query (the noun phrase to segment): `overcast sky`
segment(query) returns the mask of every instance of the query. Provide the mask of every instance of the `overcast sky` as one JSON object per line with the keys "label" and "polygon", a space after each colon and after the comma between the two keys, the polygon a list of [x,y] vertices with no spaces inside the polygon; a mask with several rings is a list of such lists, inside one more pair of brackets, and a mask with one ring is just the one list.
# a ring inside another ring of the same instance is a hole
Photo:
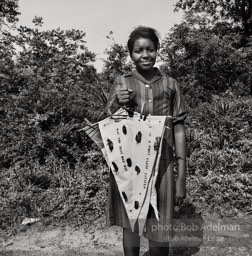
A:
{"label": "overcast sky", "polygon": [[182,20],[182,12],[173,13],[174,5],[178,0],[19,0],[19,11],[21,12],[19,24],[32,27],[32,20],[35,15],[43,18],[44,23],[43,27],[45,30],[50,29],[55,29],[59,27],[62,29],[79,29],[86,32],[86,39],[88,49],[97,54],[97,62],[94,64],[98,71],[101,71],[102,63],[100,59],[104,57],[104,50],[109,46],[110,42],[106,37],[111,30],[116,42],[125,44],[131,31],[138,25],[145,25],[150,26],[158,30],[163,38],[169,32],[170,28]]}

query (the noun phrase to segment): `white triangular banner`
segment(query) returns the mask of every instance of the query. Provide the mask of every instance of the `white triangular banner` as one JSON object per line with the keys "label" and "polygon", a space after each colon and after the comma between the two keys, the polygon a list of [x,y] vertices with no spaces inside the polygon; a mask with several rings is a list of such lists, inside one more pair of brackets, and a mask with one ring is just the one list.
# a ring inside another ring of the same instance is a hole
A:
{"label": "white triangular banner", "polygon": [[157,139],[161,140],[165,128],[166,116],[149,116],[144,120],[140,118],[140,114],[134,113],[133,117],[129,117],[124,109],[119,109],[114,115],[99,122],[99,127],[110,167],[114,176],[131,225],[133,231],[135,224],[139,218],[139,233],[142,234],[143,228],[147,215],[150,203],[154,209],[157,219],[158,213],[156,205],[156,198],[155,183],[159,162],[158,156],[161,151],[162,142],[159,146],[155,144]]}

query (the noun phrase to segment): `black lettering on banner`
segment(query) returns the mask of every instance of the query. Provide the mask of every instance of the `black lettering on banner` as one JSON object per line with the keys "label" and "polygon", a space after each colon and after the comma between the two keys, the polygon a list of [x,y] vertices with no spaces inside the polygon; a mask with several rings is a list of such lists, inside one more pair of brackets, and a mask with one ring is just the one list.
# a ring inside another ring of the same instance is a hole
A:
{"label": "black lettering on banner", "polygon": [[151,153],[151,145],[148,145],[147,153],[149,157]]}
{"label": "black lettering on banner", "polygon": [[148,177],[147,173],[144,173],[144,184],[143,185],[144,189],[146,189],[147,183],[147,175]]}
{"label": "black lettering on banner", "polygon": [[119,146],[119,152],[122,156],[123,154],[122,146]]}
{"label": "black lettering on banner", "polygon": [[146,158],[145,168],[146,170],[149,169],[149,158]]}

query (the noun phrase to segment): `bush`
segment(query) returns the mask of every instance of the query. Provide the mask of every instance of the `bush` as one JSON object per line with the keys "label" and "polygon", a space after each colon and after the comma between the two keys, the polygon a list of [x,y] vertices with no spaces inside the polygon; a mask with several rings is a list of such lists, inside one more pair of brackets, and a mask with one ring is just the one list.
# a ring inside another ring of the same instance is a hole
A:
{"label": "bush", "polygon": [[251,212],[252,184],[252,134],[251,130],[252,106],[252,98],[238,98],[228,96],[224,97],[214,96],[212,103],[205,103],[192,110],[187,122],[188,158],[188,178],[189,200],[196,205],[197,210],[206,214],[212,213],[216,213],[221,216],[237,216],[238,213],[243,214]]}
{"label": "bush", "polygon": [[104,161],[99,157],[90,157],[85,164],[81,163],[76,164],[73,170],[68,164],[58,161],[53,157],[47,159],[46,164],[42,166],[38,163],[31,163],[30,166],[23,167],[17,166],[1,174],[0,185],[0,196],[1,200],[0,209],[0,228],[5,229],[20,224],[25,217],[41,218],[43,220],[54,220],[61,221],[67,219],[68,223],[80,225],[86,223],[90,223],[104,214],[107,197],[108,169],[104,165]]}

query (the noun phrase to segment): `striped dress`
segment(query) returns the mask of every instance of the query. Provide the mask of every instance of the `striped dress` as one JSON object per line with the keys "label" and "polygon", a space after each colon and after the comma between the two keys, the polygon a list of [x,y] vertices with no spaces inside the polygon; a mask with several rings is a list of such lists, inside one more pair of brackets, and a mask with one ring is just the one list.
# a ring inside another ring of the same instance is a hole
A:
{"label": "striped dress", "polygon": [[[159,171],[156,183],[157,197],[157,205],[160,219],[157,223],[154,212],[151,206],[150,206],[146,223],[146,229],[144,234],[148,239],[159,242],[166,242],[172,234],[171,229],[174,205],[174,172],[173,168],[174,164],[174,144],[173,127],[176,122],[183,121],[186,115],[180,89],[178,83],[172,78],[161,74],[159,70],[155,67],[156,75],[151,81],[147,81],[135,70],[134,70],[116,78],[113,88],[112,87],[108,101],[108,105],[113,112],[118,107],[115,92],[116,87],[119,86],[133,90],[133,99],[136,104],[135,111],[144,115],[169,115],[173,117],[168,124],[170,129],[168,133],[164,135]],[[113,174],[110,171],[109,197],[108,201],[107,224],[120,226],[130,229],[130,225],[125,208],[122,202]]]}

